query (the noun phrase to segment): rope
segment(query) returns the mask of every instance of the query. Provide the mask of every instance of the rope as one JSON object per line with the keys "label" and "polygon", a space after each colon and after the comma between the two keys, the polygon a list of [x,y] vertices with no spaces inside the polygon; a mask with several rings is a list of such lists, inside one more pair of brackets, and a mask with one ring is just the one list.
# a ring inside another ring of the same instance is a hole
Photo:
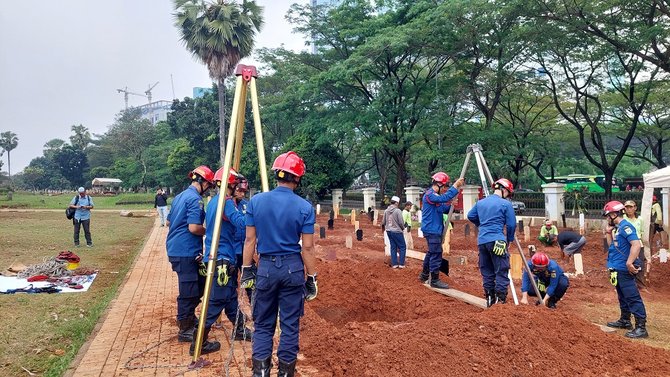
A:
{"label": "rope", "polygon": [[71,271],[67,270],[62,262],[56,261],[55,257],[46,257],[43,259],[43,263],[32,265],[17,274],[18,278],[26,278],[37,275],[45,275],[53,278],[64,277],[68,277],[72,275]]}

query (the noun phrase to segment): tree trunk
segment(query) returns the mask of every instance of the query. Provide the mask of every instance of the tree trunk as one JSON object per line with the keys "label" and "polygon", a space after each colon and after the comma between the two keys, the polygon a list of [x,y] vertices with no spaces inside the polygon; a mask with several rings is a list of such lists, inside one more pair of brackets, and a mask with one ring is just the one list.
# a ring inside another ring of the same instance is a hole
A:
{"label": "tree trunk", "polygon": [[406,162],[404,158],[399,158],[397,164],[397,169],[395,193],[397,196],[402,197],[407,181],[407,177]]}
{"label": "tree trunk", "polygon": [[224,83],[225,79],[219,79],[217,83],[218,87],[219,114],[219,126],[220,148],[220,166],[224,165],[226,142],[227,144],[226,135],[226,117],[225,119],[226,112],[226,108],[225,87]]}
{"label": "tree trunk", "polygon": [[608,200],[608,201],[612,199],[612,181],[614,173],[615,172],[611,169],[604,169],[603,174],[604,172],[605,178],[604,186],[606,196]]}
{"label": "tree trunk", "polygon": [[8,177],[11,181],[11,167],[10,156],[10,152],[11,151],[7,150],[8,158]]}

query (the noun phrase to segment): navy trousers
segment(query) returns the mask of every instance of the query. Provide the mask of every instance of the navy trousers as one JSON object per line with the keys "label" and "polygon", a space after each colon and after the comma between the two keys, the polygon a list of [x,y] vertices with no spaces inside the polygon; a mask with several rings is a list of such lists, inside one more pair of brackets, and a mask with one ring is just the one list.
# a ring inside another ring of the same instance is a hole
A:
{"label": "navy trousers", "polygon": [[199,304],[204,291],[205,281],[205,277],[198,275],[199,264],[194,259],[194,257],[168,257],[172,266],[172,270],[177,273],[179,293],[177,297],[177,315],[176,319],[180,321],[195,317],[195,309]]}
{"label": "navy trousers", "polygon": [[272,355],[273,343],[273,337],[276,326],[277,316],[279,315],[281,333],[277,353],[279,359],[288,363],[295,361],[299,350],[299,328],[300,318],[304,313],[305,281],[303,261],[300,253],[281,256],[260,256],[257,274],[255,299],[253,307],[253,312],[255,329],[253,334],[252,351],[253,358],[263,360]]}
{"label": "navy trousers", "polygon": [[238,316],[237,272],[237,269],[230,275],[228,283],[222,287],[216,280],[217,274],[216,268],[209,301],[209,307],[205,324],[206,328],[210,328],[216,322],[222,311],[234,326],[238,325],[235,321],[240,322],[245,321],[241,314]]}
{"label": "navy trousers", "polygon": [[428,251],[424,259],[423,264],[423,269],[428,268],[429,271],[434,272],[439,271],[441,263],[442,255],[441,239],[441,235],[429,234],[423,234],[426,240],[428,245]]}
{"label": "navy trousers", "polygon": [[401,232],[392,232],[386,231],[390,242],[391,262],[391,266],[401,265],[405,265],[406,250],[406,246],[403,233]]}
{"label": "navy trousers", "polygon": [[479,255],[479,264],[480,272],[483,278],[483,286],[486,291],[494,290],[497,292],[507,292],[509,284],[508,272],[510,267],[509,252],[507,252],[502,256],[498,256],[492,253],[495,242],[491,242],[478,245]]}
{"label": "navy trousers", "polygon": [[637,318],[641,318],[646,319],[646,310],[640,294],[635,280],[635,276],[626,271],[618,271],[617,276],[617,284],[615,287],[617,292],[620,308],[622,313],[631,313]]}

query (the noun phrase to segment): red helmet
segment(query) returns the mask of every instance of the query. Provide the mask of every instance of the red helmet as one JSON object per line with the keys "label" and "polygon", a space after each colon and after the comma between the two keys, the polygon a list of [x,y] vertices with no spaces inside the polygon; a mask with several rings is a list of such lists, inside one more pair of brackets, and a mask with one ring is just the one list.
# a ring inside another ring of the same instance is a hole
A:
{"label": "red helmet", "polygon": [[[241,181],[247,182],[245,177],[238,173],[231,167],[229,172],[228,181],[227,180],[228,185],[233,185],[243,182]],[[223,179],[224,168],[219,168],[216,172],[214,176],[214,180],[220,188],[220,183]]]}
{"label": "red helmet", "polygon": [[531,258],[531,262],[535,267],[540,268],[546,268],[549,263],[549,259],[547,255],[546,254],[541,252],[536,252]]}
{"label": "red helmet", "polygon": [[209,167],[205,165],[201,165],[196,168],[189,173],[189,178],[193,180],[196,180],[199,175],[202,179],[203,179],[211,184],[213,184],[214,178],[214,173]]}
{"label": "red helmet", "polygon": [[442,172],[437,172],[439,173],[435,173],[432,177],[433,183],[436,183],[440,185],[446,185],[450,182],[450,178],[449,177],[446,173]]}
{"label": "red helmet", "polygon": [[272,171],[283,171],[291,174],[297,177],[302,177],[305,173],[306,168],[303,160],[293,151],[289,151],[278,156],[275,160],[272,167]]}
{"label": "red helmet", "polygon": [[615,212],[619,213],[625,209],[624,205],[621,202],[617,201],[610,201],[604,206],[603,211],[603,216],[606,216],[611,213]]}
{"label": "red helmet", "polygon": [[494,182],[494,183],[492,187],[495,189],[505,188],[509,193],[511,196],[514,192],[514,187],[511,181],[505,178],[501,178]]}

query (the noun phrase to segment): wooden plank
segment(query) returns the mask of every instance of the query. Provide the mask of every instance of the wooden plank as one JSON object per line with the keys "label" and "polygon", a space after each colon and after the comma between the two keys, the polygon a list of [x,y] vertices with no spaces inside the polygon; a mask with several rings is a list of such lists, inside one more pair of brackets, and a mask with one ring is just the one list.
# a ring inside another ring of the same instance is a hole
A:
{"label": "wooden plank", "polygon": [[513,279],[521,279],[522,275],[522,259],[519,253],[511,253],[510,256],[510,272]]}
{"label": "wooden plank", "polygon": [[423,284],[428,288],[434,291],[444,295],[464,302],[481,308],[486,309],[487,308],[485,299],[463,292],[459,291],[455,289],[441,289],[432,287],[428,284]]}
{"label": "wooden plank", "polygon": [[423,260],[425,257],[425,253],[416,251],[414,250],[407,249],[406,252],[406,257],[415,258],[413,259]]}
{"label": "wooden plank", "polygon": [[608,327],[607,326],[591,322],[595,325],[600,328],[603,332],[610,333],[615,333],[617,329]]}

